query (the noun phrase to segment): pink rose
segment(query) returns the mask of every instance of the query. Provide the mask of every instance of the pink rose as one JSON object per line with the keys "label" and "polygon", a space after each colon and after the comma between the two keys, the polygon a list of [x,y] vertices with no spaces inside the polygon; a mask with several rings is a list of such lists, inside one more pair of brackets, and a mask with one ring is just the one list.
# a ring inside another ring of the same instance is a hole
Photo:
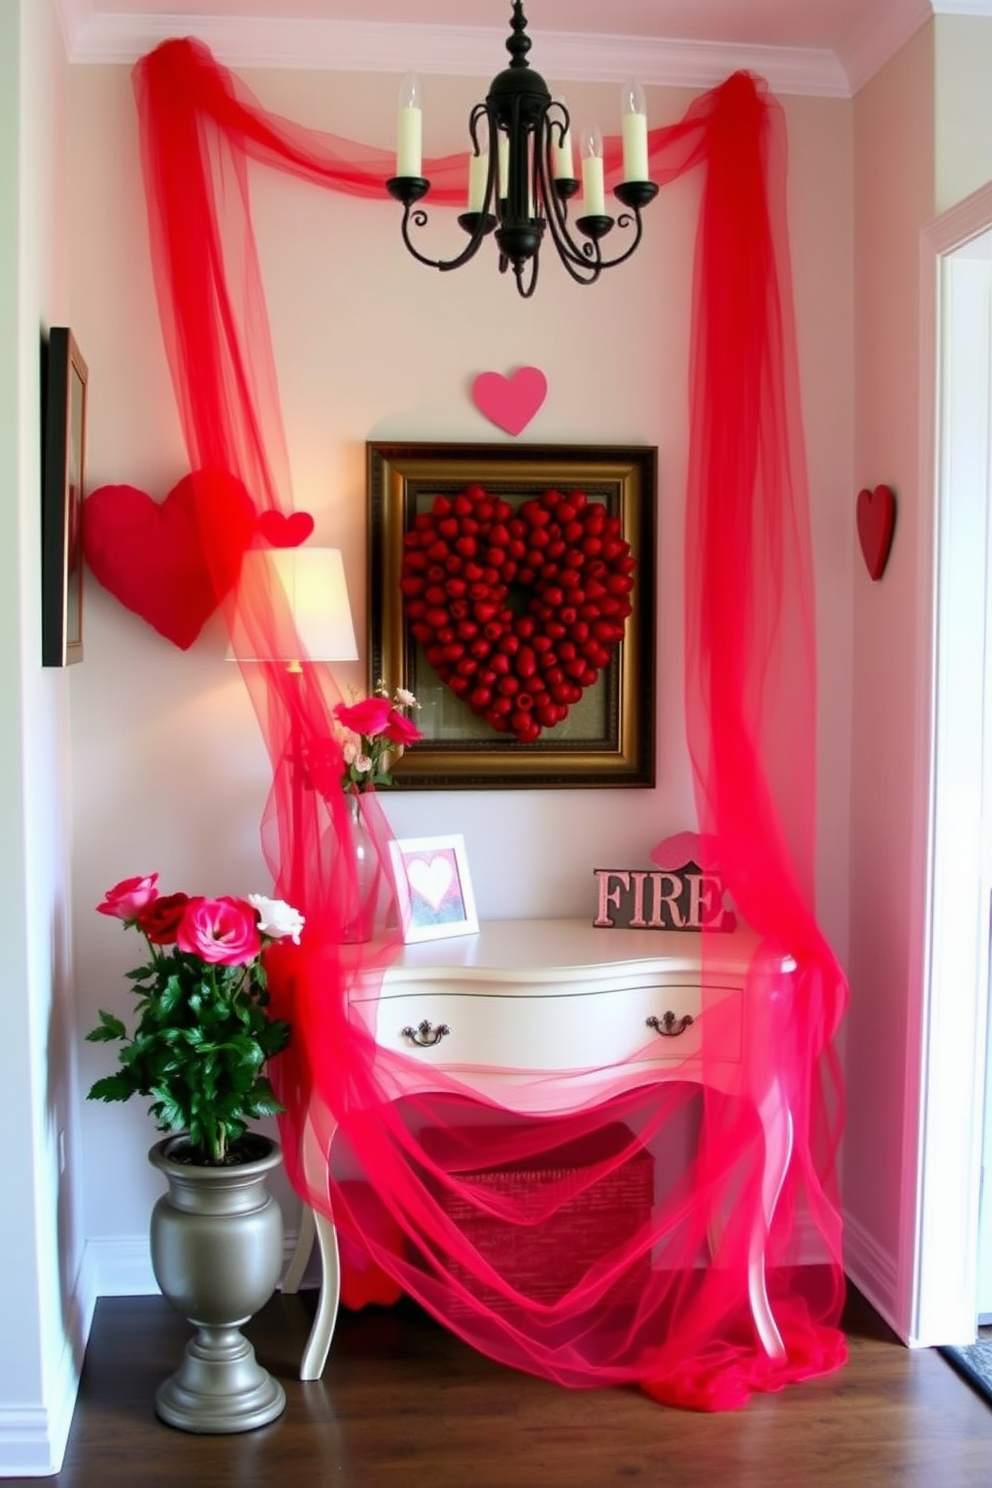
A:
{"label": "pink rose", "polygon": [[340,703],[334,709],[334,716],[347,727],[359,734],[373,737],[383,732],[394,708],[388,698],[377,695],[359,701],[351,705]]}
{"label": "pink rose", "polygon": [[189,896],[184,893],[175,893],[170,895],[161,895],[137,913],[136,919],[137,927],[153,945],[170,945],[175,943],[178,929],[189,901]]}
{"label": "pink rose", "polygon": [[96,907],[98,912],[127,921],[134,919],[140,911],[155,900],[158,896],[157,886],[158,872],[147,876],[133,877],[122,880],[106,892],[103,902]]}
{"label": "pink rose", "polygon": [[261,948],[257,914],[254,907],[242,899],[225,896],[217,899],[194,898],[189,901],[176,935],[176,942],[180,950],[198,957],[207,963],[232,966],[249,964],[259,953]]}
{"label": "pink rose", "polygon": [[394,708],[390,713],[383,731],[386,738],[392,743],[404,746],[413,744],[422,738],[422,734],[412,721]]}

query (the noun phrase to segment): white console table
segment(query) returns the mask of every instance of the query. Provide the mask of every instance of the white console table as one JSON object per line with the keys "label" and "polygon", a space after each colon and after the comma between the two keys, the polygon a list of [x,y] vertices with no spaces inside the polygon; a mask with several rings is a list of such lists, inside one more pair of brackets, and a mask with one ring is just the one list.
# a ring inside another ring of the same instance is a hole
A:
{"label": "white console table", "polygon": [[[658,1080],[677,1079],[735,1091],[750,1039],[762,1039],[762,1023],[741,993],[756,943],[745,929],[711,938],[707,955],[707,1006],[723,996],[734,1001],[719,1025],[720,1046],[701,1057],[698,1016],[702,1007],[700,935],[684,932],[600,929],[583,920],[525,920],[485,922],[475,935],[404,946],[376,990],[352,992],[350,1011],[383,1046],[410,1056],[410,1090],[429,1091],[436,1087],[435,1070],[457,1077],[467,1090],[494,1097],[516,1113],[534,1115],[562,1108],[562,1093],[603,1087],[603,1099]],[[765,1285],[765,1239],[790,1159],[793,1121],[782,1089],[772,1076],[756,1103],[765,1138],[762,1202],[749,1253],[749,1300],[759,1338],[770,1357],[785,1352]],[[287,1293],[298,1290],[316,1235],[322,1266],[322,1283],[316,1316],[301,1365],[301,1379],[321,1376],[336,1324],[340,1287],[338,1250],[333,1221],[305,1206],[297,1246],[282,1286]],[[326,1159],[314,1140],[305,1155],[306,1171],[320,1182]],[[542,1084],[532,1079],[534,1071],[554,1071],[559,1078]],[[778,963],[777,972],[791,971],[791,962]]]}

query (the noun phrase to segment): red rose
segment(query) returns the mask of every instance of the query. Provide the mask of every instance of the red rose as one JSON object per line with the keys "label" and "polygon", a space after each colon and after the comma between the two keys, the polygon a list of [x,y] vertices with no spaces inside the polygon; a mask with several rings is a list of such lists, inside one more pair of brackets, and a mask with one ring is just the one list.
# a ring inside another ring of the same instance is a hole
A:
{"label": "red rose", "polygon": [[251,905],[242,899],[225,896],[217,899],[193,898],[188,902],[176,936],[176,942],[180,950],[195,955],[207,963],[232,966],[249,964],[261,951],[257,912]]}
{"label": "red rose", "polygon": [[375,736],[382,733],[393,709],[388,697],[377,695],[359,701],[351,705],[337,704],[334,710],[335,717],[342,723],[356,733],[368,736]]}
{"label": "red rose", "polygon": [[137,926],[153,945],[167,945],[175,943],[178,929],[189,901],[189,896],[183,893],[160,896],[137,913],[136,920]]}
{"label": "red rose", "polygon": [[385,725],[382,731],[386,739],[395,744],[404,746],[413,744],[422,738],[422,734],[410,719],[395,709],[391,709]]}
{"label": "red rose", "polygon": [[127,921],[134,919],[139,912],[155,900],[158,895],[157,887],[158,873],[145,876],[131,877],[121,881],[106,892],[103,902],[96,907],[98,912]]}

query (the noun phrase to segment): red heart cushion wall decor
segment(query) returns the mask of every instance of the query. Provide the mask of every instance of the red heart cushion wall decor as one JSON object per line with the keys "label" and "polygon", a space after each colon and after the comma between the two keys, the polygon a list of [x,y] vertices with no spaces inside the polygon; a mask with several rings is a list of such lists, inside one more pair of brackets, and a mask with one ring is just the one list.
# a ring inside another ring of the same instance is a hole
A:
{"label": "red heart cushion wall decor", "polygon": [[563,720],[610,662],[632,609],[635,563],[617,517],[582,493],[549,491],[515,506],[473,485],[457,496],[438,495],[428,512],[418,513],[406,535],[401,580],[406,620],[440,679],[476,714],[500,732],[510,732],[528,744]]}
{"label": "red heart cushion wall decor", "polygon": [[[258,526],[255,506],[242,483],[223,473],[199,472],[184,476],[160,503],[145,492],[130,485],[106,485],[91,492],[83,506],[84,557],[97,580],[124,605],[181,649],[188,649],[237,578],[243,556]],[[215,562],[208,566],[202,541],[208,533]]]}
{"label": "red heart cushion wall decor", "polygon": [[859,541],[868,572],[872,580],[878,580],[884,572],[891,548],[895,521],[895,495],[888,485],[878,485],[872,490],[862,489],[857,496],[856,518]]}

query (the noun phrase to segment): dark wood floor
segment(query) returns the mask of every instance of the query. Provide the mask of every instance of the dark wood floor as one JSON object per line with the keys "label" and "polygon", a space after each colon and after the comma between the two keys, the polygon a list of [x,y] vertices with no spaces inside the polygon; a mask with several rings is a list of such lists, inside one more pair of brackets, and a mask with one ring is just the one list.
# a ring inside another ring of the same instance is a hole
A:
{"label": "dark wood floor", "polygon": [[[852,1297],[846,1321],[852,1357],[841,1373],[755,1400],[741,1412],[714,1416],[664,1409],[633,1388],[574,1392],[503,1368],[473,1353],[411,1304],[342,1315],[323,1380],[301,1384],[294,1374],[312,1316],[313,1293],[275,1298],[248,1329],[261,1361],[287,1386],[288,1410],[270,1427],[236,1436],[199,1438],[161,1425],[152,1411],[155,1387],[179,1362],[190,1328],[161,1298],[102,1299],[97,1308],[63,1472],[45,1481],[67,1488],[211,1488],[217,1485],[335,1485],[339,1488],[593,1488],[634,1483],[671,1488],[896,1488],[987,1488],[992,1481],[992,1410],[934,1350],[905,1350],[860,1299]],[[6,1480],[14,1488],[37,1480]]]}

